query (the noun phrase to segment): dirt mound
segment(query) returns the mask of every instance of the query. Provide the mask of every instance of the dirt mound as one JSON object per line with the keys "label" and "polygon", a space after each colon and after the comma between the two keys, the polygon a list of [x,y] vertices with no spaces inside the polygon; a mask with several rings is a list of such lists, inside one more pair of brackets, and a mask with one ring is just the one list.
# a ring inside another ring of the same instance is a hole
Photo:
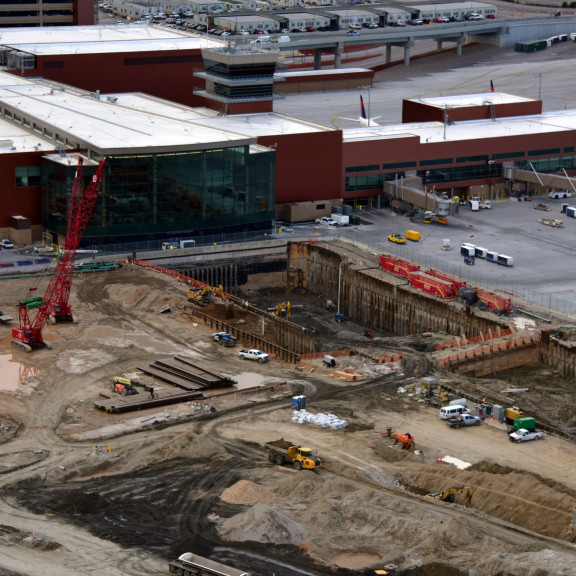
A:
{"label": "dirt mound", "polygon": [[258,503],[247,511],[224,520],[219,527],[219,533],[222,538],[229,541],[251,541],[263,543],[283,545],[289,544],[298,545],[308,537],[308,531],[299,524],[266,504]]}
{"label": "dirt mound", "polygon": [[[465,470],[454,470],[448,479],[443,466],[432,468],[423,468],[400,480],[411,491],[418,494],[443,491],[454,486],[471,486],[475,491],[470,505],[471,509],[479,510],[487,514],[532,530],[537,526],[539,532],[551,537],[575,541],[572,527],[572,511],[576,506],[576,492],[560,483],[542,478],[535,474],[484,461]],[[461,498],[456,504],[462,504]],[[444,503],[449,507],[453,504]]]}
{"label": "dirt mound", "polygon": [[238,504],[250,504],[263,503],[270,504],[273,499],[267,490],[261,485],[246,480],[242,480],[222,492],[221,499],[226,502]]}
{"label": "dirt mound", "polygon": [[167,441],[159,446],[155,446],[157,452],[167,459],[185,458],[195,460],[212,460],[216,458],[224,458],[228,455],[223,447],[206,434],[196,436],[186,433],[175,436],[168,437]]}

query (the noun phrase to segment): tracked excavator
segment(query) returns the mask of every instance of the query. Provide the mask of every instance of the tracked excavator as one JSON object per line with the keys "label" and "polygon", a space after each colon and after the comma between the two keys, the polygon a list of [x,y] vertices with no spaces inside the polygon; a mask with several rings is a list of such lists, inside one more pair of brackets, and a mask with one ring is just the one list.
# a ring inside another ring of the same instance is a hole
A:
{"label": "tracked excavator", "polygon": [[445,502],[454,503],[456,494],[463,494],[465,497],[463,505],[467,507],[470,505],[471,500],[474,493],[474,489],[470,487],[451,487],[443,492],[435,493],[428,494],[427,497],[438,500],[445,501]]}
{"label": "tracked excavator", "polygon": [[188,301],[201,305],[203,305],[211,302],[214,288],[207,285],[203,288],[192,288],[188,290]]}
{"label": "tracked excavator", "polygon": [[290,302],[284,302],[280,304],[275,308],[268,309],[268,312],[272,315],[278,317],[285,318],[286,320],[290,320]]}
{"label": "tracked excavator", "polygon": [[227,300],[228,297],[224,290],[223,286],[214,287],[207,285],[202,288],[190,288],[188,291],[188,301],[201,305],[207,304],[211,302],[213,296],[219,297],[223,300]]}

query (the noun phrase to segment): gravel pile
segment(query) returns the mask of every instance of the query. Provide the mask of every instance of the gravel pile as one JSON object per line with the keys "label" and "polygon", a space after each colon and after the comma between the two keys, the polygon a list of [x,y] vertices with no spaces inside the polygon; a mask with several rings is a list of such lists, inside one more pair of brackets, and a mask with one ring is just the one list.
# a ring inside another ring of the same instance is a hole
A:
{"label": "gravel pile", "polygon": [[268,504],[272,503],[273,499],[272,495],[262,486],[246,480],[240,480],[240,481],[231,486],[224,491],[221,496],[221,499],[226,502],[236,504],[248,504],[263,503]]}

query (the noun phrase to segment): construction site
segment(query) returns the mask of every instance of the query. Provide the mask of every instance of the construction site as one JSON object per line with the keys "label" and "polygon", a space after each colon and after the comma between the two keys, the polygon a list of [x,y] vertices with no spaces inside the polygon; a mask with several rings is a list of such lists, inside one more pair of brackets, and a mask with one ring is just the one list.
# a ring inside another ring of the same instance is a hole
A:
{"label": "construction site", "polygon": [[[195,573],[179,561],[197,555],[256,576],[336,575],[453,576],[570,576],[576,562],[576,412],[574,394],[576,328],[571,306],[566,314],[509,289],[508,282],[550,284],[567,295],[572,292],[570,222],[562,229],[542,223],[529,202],[503,202],[475,214],[429,189],[421,178],[386,184],[391,209],[358,214],[359,225],[326,231],[309,226],[259,242],[124,254],[76,260],[76,253],[98,193],[98,174],[84,193],[74,184],[66,237],[56,253],[22,255],[28,265],[13,272],[5,250],[0,251],[0,364],[3,372],[0,387],[0,576],[146,575]],[[544,198],[546,187],[568,188],[568,177],[515,170],[513,194],[540,186],[542,196],[534,204],[558,213],[562,198]],[[386,242],[387,235],[416,229],[419,241],[408,248]],[[515,256],[501,267],[470,241]],[[422,219],[401,219],[405,207],[423,206]],[[462,255],[477,263],[462,270]]]}
{"label": "construction site", "polygon": [[[292,240],[264,267],[256,244],[240,258],[162,267],[137,254],[109,267],[58,266],[38,281],[34,274],[3,278],[0,308],[14,320],[0,325],[3,373],[0,458],[3,523],[1,573],[11,575],[95,573],[109,575],[169,573],[168,563],[189,551],[256,575],[334,574],[501,575],[572,575],[575,557],[576,464],[572,334],[561,314],[488,289],[476,289],[481,306],[469,305],[458,296],[466,281],[344,240]],[[439,417],[439,409],[461,403],[481,419],[478,426],[456,430]],[[509,441],[514,419],[532,420],[544,439],[524,444]],[[20,304],[34,283],[49,286],[37,313]],[[52,321],[57,300],[75,322]],[[254,350],[259,362],[248,362],[239,354]],[[20,336],[31,349],[11,343]],[[285,446],[298,446],[298,457]],[[521,308],[531,316],[512,313]]]}

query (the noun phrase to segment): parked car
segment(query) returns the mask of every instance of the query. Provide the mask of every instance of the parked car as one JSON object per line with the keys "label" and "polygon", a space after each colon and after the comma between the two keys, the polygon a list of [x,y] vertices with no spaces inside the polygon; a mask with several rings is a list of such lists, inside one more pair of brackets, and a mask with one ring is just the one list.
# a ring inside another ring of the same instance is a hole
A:
{"label": "parked car", "polygon": [[361,25],[357,24],[353,24],[349,26],[350,29],[355,30],[359,30],[361,29]]}
{"label": "parked car", "polygon": [[315,221],[316,224],[322,225],[337,226],[338,224],[335,220],[330,217],[320,217],[322,218],[317,218]]}
{"label": "parked car", "polygon": [[406,237],[400,234],[392,234],[388,236],[388,240],[393,243],[402,244],[406,243]]}
{"label": "parked car", "polygon": [[572,197],[572,192],[567,190],[561,190],[557,191],[553,191],[549,193],[549,197],[555,199],[565,198],[569,198]]}
{"label": "parked car", "polygon": [[7,239],[2,239],[0,242],[0,246],[3,248],[7,249],[11,249],[15,246]]}
{"label": "parked car", "polygon": [[424,23],[424,21],[420,19],[413,19],[408,21],[408,24],[412,26],[416,26],[423,25]]}
{"label": "parked car", "polygon": [[446,17],[437,17],[439,18],[435,18],[434,22],[439,23],[446,23],[450,22],[450,18]]}

